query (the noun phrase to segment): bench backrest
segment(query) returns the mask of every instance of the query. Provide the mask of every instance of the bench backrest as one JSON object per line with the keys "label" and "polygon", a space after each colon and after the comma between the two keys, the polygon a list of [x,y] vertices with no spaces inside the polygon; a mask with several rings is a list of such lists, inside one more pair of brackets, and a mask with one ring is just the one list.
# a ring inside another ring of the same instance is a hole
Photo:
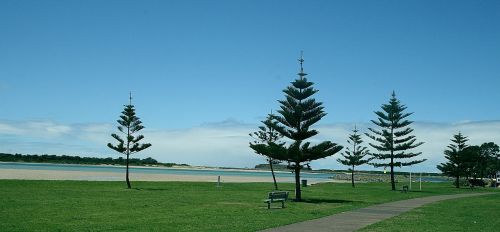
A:
{"label": "bench backrest", "polygon": [[288,196],[289,192],[285,191],[278,191],[274,192],[270,192],[269,194],[269,197],[267,198],[272,199],[283,199],[287,200],[288,198]]}

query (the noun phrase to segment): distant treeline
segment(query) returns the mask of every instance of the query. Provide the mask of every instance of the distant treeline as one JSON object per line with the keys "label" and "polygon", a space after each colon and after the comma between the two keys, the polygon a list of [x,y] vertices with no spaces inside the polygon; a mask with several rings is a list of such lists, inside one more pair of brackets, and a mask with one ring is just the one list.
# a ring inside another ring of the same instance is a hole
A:
{"label": "distant treeline", "polygon": [[[287,165],[283,164],[273,164],[273,168],[274,170],[278,170],[282,171],[284,170],[288,170]],[[268,164],[259,164],[255,166],[255,169],[257,169],[270,170],[270,165]]]}
{"label": "distant treeline", "polygon": [[[70,156],[64,155],[60,156],[43,154],[45,155],[30,155],[14,154],[0,153],[0,162],[20,162],[43,163],[50,163],[73,164],[86,164],[99,165],[103,164],[110,165],[126,165],[126,160],[122,157],[116,158],[114,159],[110,157],[104,158],[90,157]],[[180,166],[190,166],[186,164],[166,163],[161,163],[154,159],[150,157],[142,159],[134,158],[129,159],[129,164],[136,166],[148,166],[153,165],[171,167],[175,165]]]}

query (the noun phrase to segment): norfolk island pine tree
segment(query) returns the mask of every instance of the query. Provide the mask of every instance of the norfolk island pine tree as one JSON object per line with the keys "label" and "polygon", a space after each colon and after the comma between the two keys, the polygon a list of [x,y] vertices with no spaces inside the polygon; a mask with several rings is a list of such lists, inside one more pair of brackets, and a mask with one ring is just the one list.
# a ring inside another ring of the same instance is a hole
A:
{"label": "norfolk island pine tree", "polygon": [[351,147],[347,146],[345,151],[342,154],[343,158],[344,159],[340,158],[336,160],[342,164],[350,167],[352,187],[355,187],[354,178],[354,174],[355,166],[359,166],[367,163],[372,159],[362,159],[369,154],[368,148],[360,145],[364,142],[362,141],[361,136],[358,132],[357,128],[355,127],[352,133],[347,141]]}
{"label": "norfolk island pine tree", "polygon": [[394,90],[388,104],[381,105],[382,111],[376,111],[375,113],[378,117],[377,121],[371,119],[371,122],[380,128],[379,130],[371,128],[368,128],[371,134],[365,133],[366,136],[372,139],[375,143],[370,143],[368,144],[378,152],[371,152],[372,158],[377,161],[369,163],[375,167],[390,167],[391,183],[391,189],[396,191],[394,173],[394,167],[411,166],[425,161],[426,159],[404,161],[408,159],[414,158],[421,155],[421,151],[416,153],[408,151],[423,144],[423,142],[416,142],[416,137],[410,134],[414,131],[408,126],[413,122],[406,119],[406,118],[414,113],[404,113],[407,108],[406,106],[401,104],[397,98]]}
{"label": "norfolk island pine tree", "polygon": [[129,179],[129,157],[133,154],[151,147],[151,143],[138,143],[145,137],[142,135],[134,135],[145,127],[141,125],[140,118],[136,116],[134,105],[132,105],[132,97],[130,92],[129,104],[125,105],[119,120],[117,120],[119,126],[116,128],[125,136],[125,140],[118,135],[113,133],[111,136],[118,141],[118,145],[114,145],[110,143],[107,144],[108,147],[126,156],[126,182],[129,190],[131,186]]}
{"label": "norfolk island pine tree", "polygon": [[257,152],[281,161],[288,162],[288,167],[294,170],[295,176],[295,201],[302,201],[300,181],[300,173],[301,169],[312,161],[334,155],[342,149],[342,146],[336,144],[330,141],[325,141],[315,145],[305,141],[319,133],[318,131],[309,128],[323,118],[326,114],[323,109],[322,103],[317,101],[312,97],[318,90],[313,88],[313,82],[309,82],[305,76],[307,75],[303,70],[303,60],[302,55],[299,60],[300,64],[300,71],[298,74],[299,78],[293,81],[290,86],[283,90],[285,94],[285,100],[279,100],[281,110],[277,110],[279,114],[272,118],[278,122],[275,124],[270,124],[272,128],[291,141],[289,144],[281,143],[258,144],[252,147]]}
{"label": "norfolk island pine tree", "polygon": [[444,174],[448,176],[456,178],[455,184],[456,188],[460,188],[460,178],[464,172],[464,166],[463,157],[465,149],[469,147],[466,143],[469,139],[460,132],[454,136],[451,140],[453,143],[448,145],[448,149],[444,151],[445,157],[448,161],[437,166],[438,169]]}
{"label": "norfolk island pine tree", "polygon": [[[271,124],[275,124],[278,123],[271,118],[275,116],[271,112],[266,119],[267,120],[262,121],[263,126],[259,126],[259,130],[255,132],[248,134],[255,140],[252,142],[250,142],[250,147],[253,149],[254,146],[258,144],[265,144],[269,145],[271,143],[276,143],[279,139],[283,137],[281,134],[274,130]],[[269,163],[273,179],[275,190],[278,190],[278,187],[273,167],[273,164],[280,162],[265,154],[259,153],[259,150],[253,150],[258,154],[265,156],[268,163]]]}

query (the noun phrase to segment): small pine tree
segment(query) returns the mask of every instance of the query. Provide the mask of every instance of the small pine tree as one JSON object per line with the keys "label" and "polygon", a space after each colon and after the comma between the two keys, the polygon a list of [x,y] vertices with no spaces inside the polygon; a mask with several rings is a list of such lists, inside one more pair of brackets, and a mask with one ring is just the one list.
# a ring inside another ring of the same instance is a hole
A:
{"label": "small pine tree", "polygon": [[285,161],[289,163],[289,168],[293,169],[295,176],[295,201],[302,201],[300,181],[300,171],[304,166],[308,166],[311,161],[331,156],[340,151],[343,147],[329,141],[325,141],[315,145],[304,141],[320,133],[318,131],[310,128],[312,126],[324,117],[326,114],[323,109],[321,102],[317,102],[312,96],[319,90],[313,88],[313,82],[309,82],[305,76],[302,65],[304,61],[301,56],[299,60],[301,66],[298,79],[292,82],[290,86],[283,90],[286,99],[279,101],[281,110],[277,112],[281,115],[272,117],[278,122],[270,126],[279,133],[292,141],[289,145],[282,143],[283,144],[270,143],[269,146],[261,145],[257,145],[252,148],[261,154],[265,154],[274,159]]}
{"label": "small pine tree", "polygon": [[126,156],[126,180],[127,186],[130,190],[131,186],[129,179],[129,156],[133,154],[151,147],[151,143],[138,143],[145,137],[142,135],[133,135],[143,129],[142,123],[136,115],[134,105],[132,105],[132,97],[130,93],[129,104],[124,106],[125,107],[119,120],[117,120],[119,125],[117,129],[126,136],[125,139],[122,138],[118,135],[113,133],[111,136],[118,141],[118,145],[114,145],[110,143],[107,144],[108,147]]}
{"label": "small pine tree", "polygon": [[460,131],[459,133],[453,136],[452,144],[448,145],[448,150],[444,150],[445,157],[448,161],[437,166],[438,169],[444,174],[448,176],[456,178],[455,184],[456,188],[460,188],[460,178],[463,173],[464,175],[464,157],[463,157],[465,149],[469,147],[466,143],[468,140],[466,136],[463,136]]}
{"label": "small pine tree", "polygon": [[370,121],[381,129],[379,130],[368,128],[372,134],[366,133],[364,134],[379,144],[370,143],[368,144],[379,152],[377,153],[372,153],[373,158],[380,162],[370,163],[376,167],[390,167],[391,183],[392,190],[396,190],[394,174],[394,167],[409,166],[420,163],[425,161],[427,159],[413,160],[405,162],[404,160],[419,156],[421,152],[414,153],[408,151],[423,144],[423,142],[416,142],[416,138],[414,135],[410,135],[414,130],[408,126],[413,122],[405,119],[414,113],[403,113],[408,108],[404,105],[402,105],[393,91],[389,104],[382,104],[382,111],[376,111],[375,113],[378,117],[378,121],[372,120]]}
{"label": "small pine tree", "polygon": [[[263,122],[264,126],[259,126],[259,130],[250,134],[249,135],[255,140],[252,142],[250,142],[250,146],[252,149],[259,144],[269,145],[271,143],[277,143],[279,139],[283,137],[283,136],[273,129],[272,125],[277,123],[271,119],[275,116],[271,113]],[[270,167],[273,179],[275,190],[278,190],[278,187],[273,167],[273,164],[279,164],[280,162],[265,154],[259,153],[259,149],[254,149],[254,151],[258,154],[265,156],[268,163]]]}
{"label": "small pine tree", "polygon": [[351,172],[352,187],[355,188],[354,177],[354,171],[356,166],[362,165],[368,163],[371,159],[363,159],[369,153],[368,148],[360,145],[363,143],[361,136],[358,132],[357,128],[355,127],[352,134],[349,137],[348,143],[352,147],[345,147],[348,149],[342,153],[343,159],[340,158],[336,160],[344,165],[351,167],[349,169]]}

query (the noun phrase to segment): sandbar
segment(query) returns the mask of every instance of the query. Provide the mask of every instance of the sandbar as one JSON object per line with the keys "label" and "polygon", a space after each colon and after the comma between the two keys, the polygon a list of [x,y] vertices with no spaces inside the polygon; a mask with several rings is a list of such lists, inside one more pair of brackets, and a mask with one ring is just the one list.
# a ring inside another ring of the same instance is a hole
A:
{"label": "sandbar", "polygon": [[[46,170],[11,169],[0,169],[0,179],[42,180],[72,180],[95,181],[118,181],[125,180],[125,173],[115,172],[100,172],[78,171]],[[170,181],[193,182],[218,182],[218,175],[189,175],[167,174],[134,173],[130,172],[130,181]],[[257,176],[253,177],[247,176],[242,176],[228,175],[226,176],[221,176],[221,182],[241,183],[252,182],[273,182],[272,176],[266,177]],[[332,179],[312,179],[308,181],[311,184],[322,182],[345,182],[343,181],[336,181]],[[294,178],[290,177],[277,177],[277,181],[279,182],[294,183]]]}

